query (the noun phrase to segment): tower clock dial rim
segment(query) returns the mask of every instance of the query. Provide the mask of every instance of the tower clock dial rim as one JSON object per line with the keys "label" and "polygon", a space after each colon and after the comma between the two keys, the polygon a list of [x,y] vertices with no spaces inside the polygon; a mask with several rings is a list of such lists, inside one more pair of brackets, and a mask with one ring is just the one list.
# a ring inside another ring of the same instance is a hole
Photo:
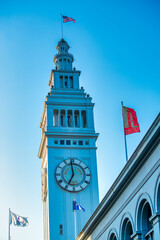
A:
{"label": "tower clock dial rim", "polygon": [[68,159],[64,160],[57,165],[55,173],[55,176],[57,184],[64,190],[70,192],[78,192],[83,190],[90,184],[91,176],[90,170],[86,164],[80,160],[76,158],[66,158]]}

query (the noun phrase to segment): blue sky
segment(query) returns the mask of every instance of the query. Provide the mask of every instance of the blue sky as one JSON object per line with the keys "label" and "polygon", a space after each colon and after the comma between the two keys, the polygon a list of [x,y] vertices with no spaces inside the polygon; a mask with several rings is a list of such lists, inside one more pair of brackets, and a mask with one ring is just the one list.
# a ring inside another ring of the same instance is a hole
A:
{"label": "blue sky", "polygon": [[0,240],[8,238],[8,208],[10,207],[12,211],[21,215],[28,216],[30,224],[29,228],[21,228],[11,227],[12,239],[42,239],[42,213],[41,190],[41,172],[40,168],[41,162],[37,157],[41,134],[39,127],[45,97],[49,90],[48,83],[51,71],[54,67],[53,58],[56,53],[56,46],[61,37],[60,13],[74,18],[76,23],[65,23],[64,28],[64,37],[71,47],[70,52],[74,55],[75,61],[73,65],[81,71],[80,84],[92,96],[95,103],[95,123],[96,131],[100,133],[97,143],[98,148],[97,153],[100,198],[101,200],[125,164],[122,118],[121,109],[121,101],[124,100],[124,105],[136,109],[141,132],[127,136],[128,152],[129,157],[135,149],[158,114],[160,103],[160,34],[160,6],[159,1],[152,0],[137,0],[133,1],[123,0],[76,1],[0,1],[0,98],[1,116],[0,120],[1,172],[0,190],[1,188],[0,207],[1,216],[0,221]]}

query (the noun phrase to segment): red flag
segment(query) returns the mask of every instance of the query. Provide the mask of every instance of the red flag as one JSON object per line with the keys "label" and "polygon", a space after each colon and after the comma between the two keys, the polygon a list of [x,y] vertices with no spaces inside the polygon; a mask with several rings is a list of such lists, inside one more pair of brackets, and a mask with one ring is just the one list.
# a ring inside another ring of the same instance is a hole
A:
{"label": "red flag", "polygon": [[122,106],[122,113],[123,117],[124,131],[125,135],[131,134],[136,132],[140,132],[140,130],[137,118],[136,113],[134,110],[134,109],[129,108]]}

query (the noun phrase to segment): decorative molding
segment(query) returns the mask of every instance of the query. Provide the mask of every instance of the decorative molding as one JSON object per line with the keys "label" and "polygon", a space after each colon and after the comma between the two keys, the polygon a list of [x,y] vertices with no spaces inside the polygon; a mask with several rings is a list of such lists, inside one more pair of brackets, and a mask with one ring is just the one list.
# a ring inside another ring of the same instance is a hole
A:
{"label": "decorative molding", "polygon": [[42,171],[42,175],[41,179],[43,180],[41,180],[42,186],[42,201],[45,202],[46,200],[47,195],[48,191],[47,175],[47,168],[43,168]]}

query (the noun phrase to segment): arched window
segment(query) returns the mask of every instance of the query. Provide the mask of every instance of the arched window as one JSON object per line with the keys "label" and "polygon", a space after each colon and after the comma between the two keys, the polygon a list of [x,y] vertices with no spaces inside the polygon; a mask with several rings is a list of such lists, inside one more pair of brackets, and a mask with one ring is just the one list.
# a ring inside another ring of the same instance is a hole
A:
{"label": "arched window", "polygon": [[138,212],[138,216],[136,217],[138,217],[137,221],[138,225],[138,229],[141,233],[142,235],[142,239],[146,239],[151,240],[153,239],[153,232],[152,225],[150,221],[151,220],[149,220],[152,215],[151,208],[147,200],[145,199],[143,199],[140,204],[139,207]]}
{"label": "arched window", "polygon": [[117,240],[117,239],[114,233],[112,233],[109,239],[110,240]]}
{"label": "arched window", "polygon": [[58,110],[54,110],[53,113],[53,125],[54,127],[58,127]]}
{"label": "arched window", "polygon": [[74,77],[70,76],[70,88],[73,88],[73,78]]}
{"label": "arched window", "polygon": [[79,111],[77,110],[76,109],[74,113],[75,123],[75,127],[79,127],[80,126],[79,119]]}
{"label": "arched window", "polygon": [[68,88],[68,76],[65,76],[65,88]]}
{"label": "arched window", "polygon": [[87,125],[86,118],[86,111],[82,111],[81,113],[82,119],[82,126],[84,129]]}
{"label": "arched window", "polygon": [[115,228],[112,228],[109,232],[107,239],[108,240],[118,240],[118,236],[117,232]]}
{"label": "arched window", "polygon": [[132,225],[129,219],[127,218],[125,218],[124,223],[123,221],[121,236],[122,236],[121,239],[126,240],[131,240],[131,235],[133,234],[133,230]]}
{"label": "arched window", "polygon": [[67,113],[67,119],[68,127],[72,127],[73,123],[72,116],[72,110],[68,110]]}
{"label": "arched window", "polygon": [[60,88],[63,88],[63,76],[60,76]]}
{"label": "arched window", "polygon": [[64,127],[66,125],[65,122],[65,110],[61,110],[60,115],[61,126]]}
{"label": "arched window", "polygon": [[157,211],[160,212],[160,185],[159,183],[157,194]]}

